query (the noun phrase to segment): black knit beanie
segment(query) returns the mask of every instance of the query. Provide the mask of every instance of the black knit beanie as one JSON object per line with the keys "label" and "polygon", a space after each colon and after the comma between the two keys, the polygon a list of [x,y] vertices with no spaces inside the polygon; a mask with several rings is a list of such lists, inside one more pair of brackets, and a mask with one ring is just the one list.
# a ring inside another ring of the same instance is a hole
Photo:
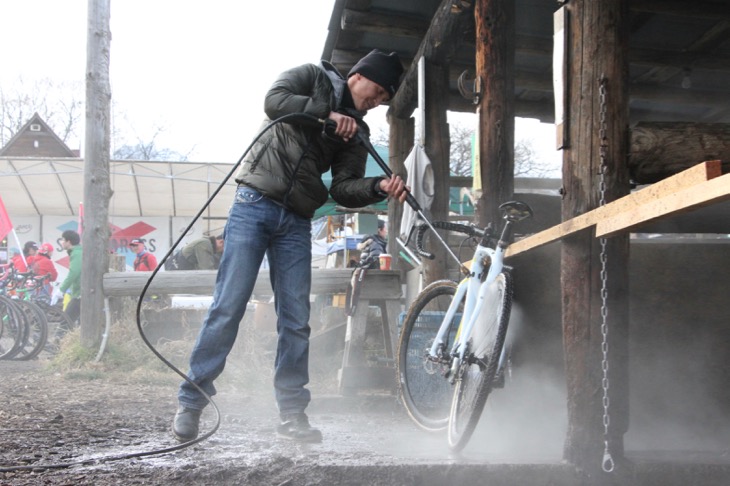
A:
{"label": "black knit beanie", "polygon": [[348,78],[354,74],[359,73],[382,87],[389,93],[391,100],[399,87],[400,77],[403,72],[403,68],[400,60],[395,52],[387,54],[377,49],[374,49],[355,64],[348,74]]}

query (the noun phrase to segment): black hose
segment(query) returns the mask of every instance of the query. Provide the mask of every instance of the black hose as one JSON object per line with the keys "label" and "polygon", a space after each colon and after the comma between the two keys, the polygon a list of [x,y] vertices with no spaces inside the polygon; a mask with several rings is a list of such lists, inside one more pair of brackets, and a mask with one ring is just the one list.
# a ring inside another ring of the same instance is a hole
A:
{"label": "black hose", "polygon": [[273,120],[260,131],[243,153],[226,176],[191,221],[159,263],[148,279],[140,294],[136,309],[136,318],[138,331],[144,343],[158,359],[189,383],[204,396],[215,412],[216,418],[214,427],[208,432],[201,436],[178,445],[160,449],[102,457],[98,458],[45,465],[33,465],[0,467],[0,472],[8,472],[26,470],[32,470],[36,471],[67,468],[78,465],[87,465],[129,459],[174,452],[191,446],[209,438],[217,431],[220,425],[220,412],[217,406],[210,396],[184,373],[162,355],[147,338],[141,325],[141,308],[144,297],[154,278],[188,232],[237,170],[241,163],[253,146],[265,132],[277,124],[284,122],[294,122],[313,126],[322,125],[324,121],[312,115],[304,113],[293,113]]}

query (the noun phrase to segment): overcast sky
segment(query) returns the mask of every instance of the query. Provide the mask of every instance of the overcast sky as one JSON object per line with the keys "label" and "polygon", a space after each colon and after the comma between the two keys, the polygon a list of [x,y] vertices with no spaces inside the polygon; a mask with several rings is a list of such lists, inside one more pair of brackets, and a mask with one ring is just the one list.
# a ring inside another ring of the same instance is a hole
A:
{"label": "overcast sky", "polygon": [[[281,71],[303,63],[320,61],[334,0],[279,0],[275,2],[166,0],[121,0],[111,2],[111,49],[110,76],[115,112],[121,112],[140,133],[150,133],[156,125],[166,128],[159,142],[183,154],[195,146],[192,160],[235,161],[254,135],[263,118],[263,94]],[[86,58],[87,2],[82,0],[0,0],[0,18],[4,19],[0,33],[0,81],[5,85],[22,75],[25,81],[46,77],[56,82],[77,81],[83,84]]]}
{"label": "overcast sky", "polygon": [[[112,95],[118,127],[132,127],[139,137],[147,141],[159,126],[165,130],[156,139],[156,146],[190,155],[192,161],[235,162],[254,136],[263,118],[263,96],[277,75],[285,69],[308,62],[318,62],[323,50],[334,0],[279,0],[272,2],[217,0],[120,0],[111,2],[111,58],[110,71]],[[87,0],[0,0],[0,18],[4,19],[0,33],[0,86],[8,86],[22,76],[26,83],[47,77],[57,84],[75,81],[83,86],[86,56]],[[533,147],[547,159],[555,156],[549,126],[518,120],[517,138],[534,138]],[[366,119],[371,126],[384,121],[384,110],[371,112]]]}

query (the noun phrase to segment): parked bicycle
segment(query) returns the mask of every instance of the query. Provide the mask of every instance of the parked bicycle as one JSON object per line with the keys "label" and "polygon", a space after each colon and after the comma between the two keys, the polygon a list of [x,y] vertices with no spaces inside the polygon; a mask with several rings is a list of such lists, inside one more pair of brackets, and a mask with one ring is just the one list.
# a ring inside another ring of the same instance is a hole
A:
{"label": "parked bicycle", "polygon": [[10,265],[3,265],[0,269],[0,315],[3,327],[0,331],[0,359],[30,360],[38,356],[47,346],[49,333],[52,337],[60,326],[68,330],[72,326],[67,316],[63,311],[61,305],[51,305],[51,284],[49,275],[38,276],[30,272],[18,272]]}
{"label": "parked bicycle", "polygon": [[[524,202],[510,201],[499,206],[503,214],[504,224],[499,237],[491,224],[482,229],[467,225],[445,222],[433,222],[432,227],[464,234],[471,238],[480,238],[465,276],[459,283],[449,280],[438,280],[424,288],[410,306],[403,322],[398,346],[397,369],[400,396],[409,415],[419,427],[430,432],[448,429],[448,444],[453,451],[461,450],[471,438],[491,390],[502,382],[506,366],[505,340],[510,317],[512,297],[512,281],[509,268],[504,265],[504,254],[512,239],[514,224],[532,216],[532,209]],[[429,228],[423,225],[417,232],[417,252],[428,259],[434,257],[423,248],[423,238]]]}
{"label": "parked bicycle", "polygon": [[0,359],[12,359],[25,346],[27,327],[24,316],[12,300],[4,295],[0,294]]}
{"label": "parked bicycle", "polygon": [[30,332],[30,328],[27,321],[27,317],[15,300],[9,294],[9,289],[15,285],[15,272],[12,264],[0,265],[0,318],[2,321],[2,328],[0,328],[0,359],[12,359],[22,351],[27,343]]}

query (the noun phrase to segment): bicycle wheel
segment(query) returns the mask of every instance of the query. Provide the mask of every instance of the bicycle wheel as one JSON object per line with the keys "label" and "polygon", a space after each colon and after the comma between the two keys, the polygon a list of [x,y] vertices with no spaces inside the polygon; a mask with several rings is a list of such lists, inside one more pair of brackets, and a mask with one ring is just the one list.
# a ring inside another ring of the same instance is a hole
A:
{"label": "bicycle wheel", "polygon": [[23,347],[13,359],[20,360],[29,360],[35,358],[43,349],[47,342],[48,328],[47,321],[44,313],[38,305],[30,301],[20,300],[15,302],[24,314],[26,318],[28,332]]}
{"label": "bicycle wheel", "polygon": [[509,273],[503,272],[495,280],[488,289],[479,319],[475,324],[464,359],[457,371],[456,384],[453,396],[448,424],[448,442],[451,449],[455,451],[462,450],[471,437],[480,417],[488,396],[491,391],[498,366],[500,355],[503,349],[510,315],[512,299],[512,281]]}
{"label": "bicycle wheel", "polygon": [[0,333],[0,359],[11,359],[22,349],[26,335],[27,326],[24,314],[19,310],[14,301],[4,296],[0,295],[0,319],[2,319],[2,329]]}
{"label": "bicycle wheel", "polygon": [[399,394],[408,414],[420,428],[429,431],[445,430],[448,422],[450,398],[453,389],[445,375],[449,370],[448,354],[463,310],[463,302],[453,320],[446,336],[444,359],[439,363],[428,359],[428,354],[444,316],[455,295],[456,283],[449,280],[441,280],[428,285],[410,306],[403,323],[398,344],[397,367]]}

